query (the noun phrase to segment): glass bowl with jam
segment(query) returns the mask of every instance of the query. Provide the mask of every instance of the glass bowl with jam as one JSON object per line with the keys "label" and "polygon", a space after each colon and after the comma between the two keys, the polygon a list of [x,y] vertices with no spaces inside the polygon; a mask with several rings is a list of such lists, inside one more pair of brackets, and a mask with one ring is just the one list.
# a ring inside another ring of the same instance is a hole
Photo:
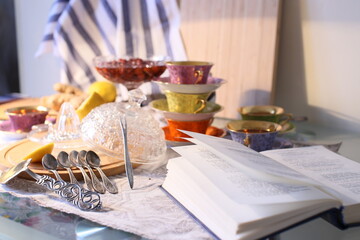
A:
{"label": "glass bowl with jam", "polygon": [[166,57],[154,57],[149,59],[145,59],[128,57],[104,56],[98,56],[93,59],[94,65],[98,73],[106,79],[112,82],[117,83],[122,83],[129,91],[138,87],[143,83],[150,81],[159,77],[165,72],[166,68],[165,61]]}

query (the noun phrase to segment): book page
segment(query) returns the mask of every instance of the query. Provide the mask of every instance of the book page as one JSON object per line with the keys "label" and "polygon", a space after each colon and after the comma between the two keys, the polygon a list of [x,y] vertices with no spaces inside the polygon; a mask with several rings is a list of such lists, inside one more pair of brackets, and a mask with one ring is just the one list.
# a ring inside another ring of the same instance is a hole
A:
{"label": "book page", "polygon": [[185,133],[194,138],[187,138],[187,140],[199,145],[205,146],[212,152],[232,162],[236,168],[242,168],[248,174],[254,177],[261,178],[264,180],[298,184],[316,185],[320,185],[320,184],[287,166],[284,165],[245,146],[240,143],[230,140],[206,135],[182,130]]}
{"label": "book page", "polygon": [[360,202],[360,164],[333,152],[321,146],[315,146],[313,147],[308,147],[287,149],[273,150],[263,152],[262,154],[266,155],[291,168],[295,169],[305,175],[321,183],[327,187],[325,190],[329,190],[328,188],[335,190],[337,192],[331,192],[331,194],[335,194],[337,198],[343,201],[343,205],[348,205],[358,203]]}
{"label": "book page", "polygon": [[[213,153],[203,146],[193,145],[190,146],[174,147],[173,150],[180,154],[190,165],[188,168],[190,172],[191,167],[198,169],[197,174],[187,174],[192,178],[197,179],[198,183],[202,179],[206,179],[211,182],[211,185],[215,186],[229,198],[239,204],[265,204],[274,203],[293,202],[320,199],[329,199],[331,197],[318,190],[313,187],[309,186],[294,185],[274,182],[263,181],[252,177],[245,174],[243,169],[239,168],[231,162]],[[199,176],[200,172],[205,178]]]}

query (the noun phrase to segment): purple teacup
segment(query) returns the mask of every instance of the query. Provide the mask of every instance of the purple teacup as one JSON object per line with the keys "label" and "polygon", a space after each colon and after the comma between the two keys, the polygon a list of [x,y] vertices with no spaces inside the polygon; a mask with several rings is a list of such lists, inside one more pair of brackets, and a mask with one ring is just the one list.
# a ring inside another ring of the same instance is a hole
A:
{"label": "purple teacup", "polygon": [[8,109],[5,111],[9,118],[13,129],[14,131],[29,132],[31,129],[33,125],[43,124],[45,121],[47,114],[48,116],[49,109],[45,107],[41,106],[23,106],[21,107],[17,107]]}
{"label": "purple teacup", "polygon": [[272,149],[275,139],[278,133],[281,129],[281,125],[271,122],[264,121],[246,120],[234,120],[229,122],[226,126],[231,136],[234,141],[239,142],[248,147],[256,151],[263,151],[267,150]]}
{"label": "purple teacup", "polygon": [[170,77],[170,83],[181,84],[206,84],[211,67],[212,68],[213,64],[209,62],[193,61],[173,61],[165,63],[169,71]]}

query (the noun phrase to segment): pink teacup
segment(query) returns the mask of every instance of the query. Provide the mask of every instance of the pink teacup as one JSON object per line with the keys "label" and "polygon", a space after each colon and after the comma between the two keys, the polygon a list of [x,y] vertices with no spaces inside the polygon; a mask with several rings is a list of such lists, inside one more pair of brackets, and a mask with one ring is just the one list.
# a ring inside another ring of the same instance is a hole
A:
{"label": "pink teacup", "polygon": [[166,63],[166,66],[169,71],[170,77],[170,82],[177,84],[206,84],[211,69],[213,64],[209,62],[191,61],[172,61]]}

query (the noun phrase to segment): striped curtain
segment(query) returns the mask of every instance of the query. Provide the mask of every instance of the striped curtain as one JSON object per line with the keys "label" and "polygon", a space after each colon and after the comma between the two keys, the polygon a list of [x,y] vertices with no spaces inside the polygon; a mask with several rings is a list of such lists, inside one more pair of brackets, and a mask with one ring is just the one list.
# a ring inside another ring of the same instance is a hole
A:
{"label": "striped curtain", "polygon": [[70,84],[85,89],[93,82],[104,79],[95,71],[92,61],[95,56],[104,55],[112,55],[144,58],[157,57],[168,57],[174,60],[186,60],[186,55],[179,31],[180,23],[180,16],[176,0],[56,0],[51,8],[43,39],[36,54],[38,56],[47,53],[52,53],[61,59],[61,82]]}

